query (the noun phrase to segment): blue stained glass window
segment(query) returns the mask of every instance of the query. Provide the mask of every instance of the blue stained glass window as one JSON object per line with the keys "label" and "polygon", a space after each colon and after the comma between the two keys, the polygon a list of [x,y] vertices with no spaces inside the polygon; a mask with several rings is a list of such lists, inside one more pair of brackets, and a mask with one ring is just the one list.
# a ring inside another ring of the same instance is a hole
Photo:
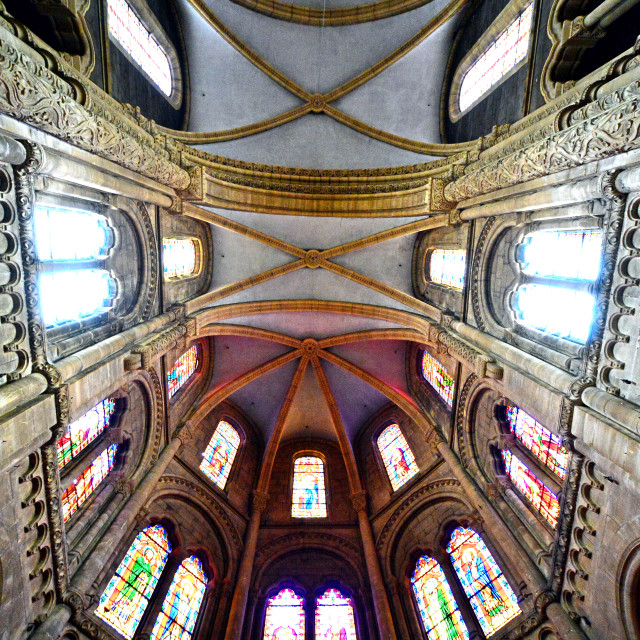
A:
{"label": "blue stained glass window", "polygon": [[218,424],[210,441],[203,455],[203,459],[200,465],[200,470],[209,478],[222,489],[224,489],[228,477],[237,451],[240,443],[240,437],[232,425],[222,419]]}
{"label": "blue stained glass window", "polygon": [[312,456],[302,456],[295,459],[294,468],[292,510],[292,518],[303,518],[326,517],[327,513],[326,508],[325,483],[324,476],[324,463],[320,458]]}
{"label": "blue stained glass window", "polygon": [[405,438],[397,424],[392,424],[381,433],[377,440],[378,448],[386,469],[394,491],[403,485],[419,471],[415,458]]}
{"label": "blue stained glass window", "polygon": [[430,254],[429,269],[429,277],[431,281],[458,290],[463,290],[464,282],[466,263],[466,252],[463,250],[446,250],[436,249]]}

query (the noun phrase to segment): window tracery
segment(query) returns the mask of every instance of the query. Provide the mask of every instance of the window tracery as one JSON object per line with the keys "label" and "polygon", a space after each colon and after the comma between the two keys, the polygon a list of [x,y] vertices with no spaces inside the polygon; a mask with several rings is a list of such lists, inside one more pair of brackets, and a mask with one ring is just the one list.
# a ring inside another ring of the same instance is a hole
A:
{"label": "window tracery", "polygon": [[292,518],[320,518],[327,517],[324,470],[324,462],[318,457],[305,455],[295,459],[293,477],[292,508]]}
{"label": "window tracery", "polygon": [[269,598],[267,602],[263,640],[277,640],[281,638],[293,638],[297,640],[305,640],[305,622],[304,597],[297,595],[291,588],[283,588],[276,595]]}
{"label": "window tracery", "polygon": [[425,350],[421,356],[421,368],[422,376],[446,403],[451,407],[453,403],[454,387],[454,381],[452,377],[441,363]]}
{"label": "window tracery", "polygon": [[180,278],[188,277],[196,274],[198,258],[198,249],[195,241],[187,238],[163,238],[163,270],[165,279]]}
{"label": "window tracery", "polygon": [[479,535],[472,529],[460,526],[456,528],[452,533],[446,550],[450,557],[456,574],[468,599],[485,635],[489,637],[518,615],[521,611],[516,596],[489,550]]}
{"label": "window tracery", "polygon": [[169,398],[172,398],[186,383],[195,373],[199,365],[200,360],[199,355],[199,346],[196,344],[190,347],[185,353],[180,356],[174,365],[167,374],[167,385]]}
{"label": "window tracery", "polygon": [[155,622],[151,635],[151,640],[175,639],[187,640],[191,638],[206,590],[206,578],[201,561],[197,556],[193,555],[184,559],[176,571],[168,591],[163,601],[161,610]]}
{"label": "window tracery", "polygon": [[391,483],[394,492],[419,472],[414,456],[398,424],[392,424],[385,428],[379,436],[377,440],[377,445]]}
{"label": "window tracery", "polygon": [[344,596],[338,589],[330,588],[316,599],[315,622],[315,638],[322,639],[357,640],[357,633],[355,624],[354,609],[351,598]]}
{"label": "window tracery", "polygon": [[222,489],[224,489],[236,455],[241,440],[237,430],[227,421],[221,420],[218,424],[210,441],[203,455],[203,459],[200,465],[200,470],[211,480]]}
{"label": "window tracery", "polygon": [[166,529],[160,525],[151,525],[139,532],[100,598],[95,614],[128,640],[132,638],[144,613],[166,563],[171,548]]}
{"label": "window tracery", "polygon": [[458,290],[462,290],[464,286],[464,282],[466,266],[466,251],[457,249],[434,249],[429,256],[429,264],[428,268],[429,278],[432,282]]}
{"label": "window tracery", "polygon": [[415,569],[411,577],[411,583],[423,626],[429,640],[468,640],[469,636],[468,631],[445,575],[440,565],[434,558],[424,555],[418,559]]}

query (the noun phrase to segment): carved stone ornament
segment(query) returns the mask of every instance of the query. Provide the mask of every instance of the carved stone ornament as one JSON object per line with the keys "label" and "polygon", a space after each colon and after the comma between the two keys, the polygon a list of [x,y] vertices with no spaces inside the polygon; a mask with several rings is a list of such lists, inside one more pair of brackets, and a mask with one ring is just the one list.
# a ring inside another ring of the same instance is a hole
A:
{"label": "carved stone ornament", "polygon": [[354,510],[358,513],[362,511],[366,511],[367,507],[367,495],[366,491],[358,491],[350,495],[351,499]]}
{"label": "carved stone ornament", "polygon": [[267,506],[269,498],[269,496],[267,493],[256,490],[253,493],[253,504],[252,502],[253,509],[260,513],[263,513]]}

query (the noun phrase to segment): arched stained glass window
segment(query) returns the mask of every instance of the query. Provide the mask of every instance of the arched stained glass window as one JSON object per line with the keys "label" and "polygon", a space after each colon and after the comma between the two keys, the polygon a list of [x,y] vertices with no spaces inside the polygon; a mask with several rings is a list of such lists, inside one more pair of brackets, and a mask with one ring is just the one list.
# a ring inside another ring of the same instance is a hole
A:
{"label": "arched stained glass window", "polygon": [[63,468],[67,464],[100,435],[109,424],[115,410],[115,400],[107,397],[82,416],[67,426],[65,433],[58,441],[57,446],[59,468]]}
{"label": "arched stained glass window", "polygon": [[174,576],[152,631],[151,640],[189,640],[193,632],[196,620],[204,597],[206,586],[206,579],[200,559],[196,556],[191,556],[182,561]]}
{"label": "arched stained glass window", "polygon": [[109,33],[139,66],[142,70],[166,96],[170,96],[172,92],[172,81],[171,66],[168,56],[158,42],[141,21],[126,0],[108,0],[108,23]]}
{"label": "arched stained glass window", "polygon": [[118,447],[118,444],[112,444],[96,457],[80,476],[74,480],[72,484],[63,492],[61,499],[63,511],[63,520],[66,522],[86,500],[113,468]]}
{"label": "arched stained glass window", "polygon": [[486,637],[492,635],[520,613],[520,608],[517,602],[517,598],[484,542],[474,530],[458,526],[453,532],[447,547],[454,569]]}
{"label": "arched stained glass window", "polygon": [[139,533],[101,596],[95,614],[128,640],[132,638],[138,626],[164,567],[171,549],[166,530],[161,525],[150,525]]}
{"label": "arched stained glass window", "polygon": [[442,364],[428,353],[427,351],[423,351],[421,364],[423,377],[449,406],[453,405],[454,383],[453,378],[449,374]]}
{"label": "arched stained glass window", "polygon": [[171,399],[184,385],[196,371],[199,363],[199,350],[198,345],[193,345],[178,359],[167,375],[168,394]]}
{"label": "arched stained glass window", "polygon": [[292,512],[292,517],[299,518],[327,517],[326,504],[324,470],[324,463],[320,458],[312,456],[302,456],[295,459],[294,466]]}
{"label": "arched stained glass window", "polygon": [[192,275],[196,272],[197,260],[197,249],[195,241],[188,239],[165,238],[163,241],[163,266],[165,279],[188,276]]}
{"label": "arched stained glass window", "polygon": [[459,92],[458,105],[460,112],[465,112],[481,99],[495,85],[522,61],[527,55],[532,27],[533,9],[532,1],[479,57],[469,68],[462,79]]}
{"label": "arched stained glass window", "polygon": [[383,430],[377,440],[377,445],[388,474],[393,489],[396,490],[404,484],[419,471],[415,458],[402,432],[397,424],[392,424]]}
{"label": "arched stained glass window", "polygon": [[513,405],[506,405],[506,415],[512,432],[518,440],[538,458],[546,466],[562,479],[566,479],[569,453],[562,445],[559,437],[553,434],[520,408]]}
{"label": "arched stained glass window", "polygon": [[292,589],[284,588],[276,595],[268,599],[265,618],[265,626],[263,640],[305,640],[305,622],[304,599],[296,594]]}
{"label": "arched stained glass window", "polygon": [[425,555],[418,559],[414,572],[411,577],[411,582],[425,632],[430,640],[468,640],[469,634],[445,575],[439,564],[435,559]]}
{"label": "arched stained glass window", "polygon": [[203,459],[200,465],[200,470],[217,485],[222,489],[224,488],[240,443],[240,436],[234,427],[226,421],[221,420],[218,424],[210,441],[203,455]]}
{"label": "arched stained glass window", "polygon": [[353,604],[351,598],[344,596],[336,589],[328,589],[316,600],[315,625],[315,639],[357,640],[357,635],[355,623]]}
{"label": "arched stained glass window", "polygon": [[505,464],[505,468],[508,475],[511,480],[518,489],[544,518],[555,528],[557,525],[560,508],[557,496],[532,473],[522,461],[508,450],[502,450],[501,454]]}
{"label": "arched stained glass window", "polygon": [[463,250],[452,249],[448,250],[436,249],[431,252],[429,262],[429,279],[434,282],[458,290],[462,290],[464,285],[466,261],[466,252]]}

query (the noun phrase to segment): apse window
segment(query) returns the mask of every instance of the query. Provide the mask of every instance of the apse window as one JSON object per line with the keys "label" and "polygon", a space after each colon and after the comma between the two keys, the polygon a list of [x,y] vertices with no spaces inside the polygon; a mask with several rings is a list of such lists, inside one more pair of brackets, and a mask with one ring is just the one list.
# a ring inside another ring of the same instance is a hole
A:
{"label": "apse window", "polygon": [[351,598],[344,596],[338,589],[330,588],[317,598],[315,617],[315,638],[320,639],[357,640],[357,636],[353,604]]}
{"label": "apse window", "polygon": [[313,456],[300,456],[294,461],[292,504],[292,518],[323,518],[327,516],[325,488],[324,463],[320,458]]}
{"label": "apse window", "polygon": [[423,377],[445,402],[451,407],[453,403],[454,387],[453,377],[447,371],[443,365],[425,350],[421,356],[421,372]]}
{"label": "apse window", "polygon": [[50,326],[74,320],[79,320],[107,312],[112,306],[117,293],[117,282],[103,266],[114,243],[114,233],[104,217],[94,213],[80,210],[37,205],[34,212],[34,236],[39,265],[39,291],[41,311],[45,324]]}
{"label": "apse window", "polygon": [[280,640],[278,639],[305,640],[305,621],[304,598],[295,593],[292,589],[286,588],[281,590],[274,596],[269,598],[267,602],[263,640]]}
{"label": "apse window", "polygon": [[192,345],[176,362],[167,375],[168,398],[172,398],[186,383],[195,373],[199,365],[199,349],[198,345]]}
{"label": "apse window", "polygon": [[171,96],[173,87],[171,64],[167,54],[158,41],[142,22],[126,0],[108,0],[108,28],[110,37],[118,44],[127,55],[151,80],[160,90],[167,97]]}
{"label": "apse window", "polygon": [[222,420],[218,424],[210,441],[203,455],[203,459],[200,465],[200,470],[221,489],[224,489],[240,443],[240,437],[237,431],[229,422]]}
{"label": "apse window", "polygon": [[598,230],[578,231],[555,231],[541,230],[528,235],[520,246],[518,259],[522,272],[521,283],[513,293],[512,304],[517,322],[539,331],[584,344],[589,338],[595,303],[594,289],[600,272],[602,232]]}
{"label": "apse window", "polygon": [[397,424],[392,424],[384,429],[377,440],[377,446],[386,469],[391,484],[394,491],[398,489],[419,472],[414,456],[402,432]]}
{"label": "apse window", "polygon": [[165,280],[191,277],[195,275],[197,271],[198,252],[195,240],[180,238],[165,238],[163,241],[163,270]]}
{"label": "apse window", "polygon": [[467,111],[478,102],[495,86],[522,63],[527,56],[532,28],[533,14],[533,3],[529,3],[524,9],[507,27],[480,55],[469,67],[462,79],[458,95],[458,109],[461,114]]}
{"label": "apse window", "polygon": [[435,249],[429,255],[428,277],[431,282],[457,290],[462,290],[464,285],[465,272],[466,266],[466,253],[464,250],[450,249]]}

